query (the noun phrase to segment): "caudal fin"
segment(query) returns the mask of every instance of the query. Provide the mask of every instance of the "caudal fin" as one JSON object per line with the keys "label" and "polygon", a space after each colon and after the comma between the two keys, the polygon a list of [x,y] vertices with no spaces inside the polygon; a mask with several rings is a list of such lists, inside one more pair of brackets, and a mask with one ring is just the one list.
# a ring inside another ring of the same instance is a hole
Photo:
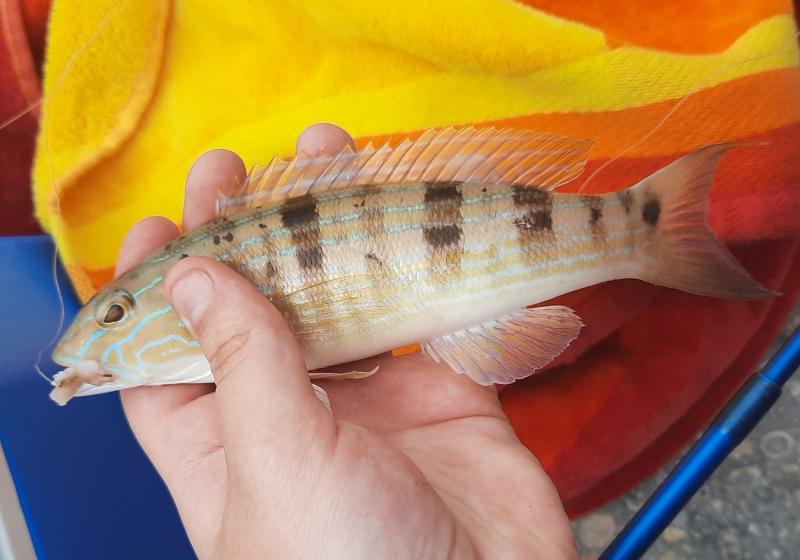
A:
{"label": "caudal fin", "polygon": [[640,205],[641,217],[647,227],[654,227],[653,242],[645,249],[648,255],[641,273],[641,279],[656,284],[700,295],[728,299],[760,299],[780,295],[759,284],[736,260],[708,226],[707,217],[709,192],[718,163],[727,151],[741,144],[729,143],[703,147],[687,155],[645,179],[631,189]]}

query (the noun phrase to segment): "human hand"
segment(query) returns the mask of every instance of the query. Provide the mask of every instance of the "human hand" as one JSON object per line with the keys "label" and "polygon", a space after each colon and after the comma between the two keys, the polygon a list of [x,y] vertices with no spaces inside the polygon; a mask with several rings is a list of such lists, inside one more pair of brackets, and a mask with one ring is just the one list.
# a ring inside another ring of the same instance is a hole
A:
{"label": "human hand", "polygon": [[[352,370],[381,366],[377,374],[362,380],[321,382],[330,397],[333,414],[315,397],[299,348],[280,314],[249,282],[223,265],[207,258],[183,258],[170,271],[164,285],[171,302],[192,328],[210,362],[216,385],[178,385],[123,390],[122,400],[131,428],[170,490],[199,558],[577,558],[572,532],[555,488],[532,454],[519,442],[500,406],[494,387],[482,387],[419,354],[369,359]],[[199,157],[187,179],[182,228],[192,230],[213,217],[215,196],[244,178],[244,163],[232,152],[216,150]],[[154,249],[179,235],[178,227],[165,218],[151,217],[136,224],[124,239],[116,273],[129,269]],[[313,125],[299,137],[297,149],[307,154],[336,153],[353,140],[333,125]]]}

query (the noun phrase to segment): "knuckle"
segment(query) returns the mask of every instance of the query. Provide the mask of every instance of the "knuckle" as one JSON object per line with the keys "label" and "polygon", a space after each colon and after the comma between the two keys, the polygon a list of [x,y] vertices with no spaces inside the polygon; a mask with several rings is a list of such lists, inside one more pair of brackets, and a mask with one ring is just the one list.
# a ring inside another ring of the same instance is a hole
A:
{"label": "knuckle", "polygon": [[248,350],[248,342],[251,338],[252,332],[252,327],[241,325],[231,325],[223,328],[211,338],[207,356],[212,371],[218,384],[231,372],[236,370],[246,359]]}

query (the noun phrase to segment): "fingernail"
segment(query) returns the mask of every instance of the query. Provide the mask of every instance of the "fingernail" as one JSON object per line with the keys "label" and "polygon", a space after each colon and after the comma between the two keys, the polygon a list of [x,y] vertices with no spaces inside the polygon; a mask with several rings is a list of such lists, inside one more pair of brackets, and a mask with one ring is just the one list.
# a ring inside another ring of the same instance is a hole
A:
{"label": "fingernail", "polygon": [[212,301],[214,296],[214,288],[212,280],[205,272],[198,270],[190,270],[179,277],[173,285],[170,295],[173,305],[180,316],[193,325],[197,324],[205,310]]}

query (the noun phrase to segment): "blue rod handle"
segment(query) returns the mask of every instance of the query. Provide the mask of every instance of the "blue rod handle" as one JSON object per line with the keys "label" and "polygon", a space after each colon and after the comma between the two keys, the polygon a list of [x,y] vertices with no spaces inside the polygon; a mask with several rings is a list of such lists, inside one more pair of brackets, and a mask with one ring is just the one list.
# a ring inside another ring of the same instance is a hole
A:
{"label": "blue rod handle", "polygon": [[780,396],[782,387],[800,365],[800,329],[797,329],[761,372],[755,374],[734,397],[695,444],[600,557],[601,560],[626,560],[640,558],[728,455],[759,422]]}

